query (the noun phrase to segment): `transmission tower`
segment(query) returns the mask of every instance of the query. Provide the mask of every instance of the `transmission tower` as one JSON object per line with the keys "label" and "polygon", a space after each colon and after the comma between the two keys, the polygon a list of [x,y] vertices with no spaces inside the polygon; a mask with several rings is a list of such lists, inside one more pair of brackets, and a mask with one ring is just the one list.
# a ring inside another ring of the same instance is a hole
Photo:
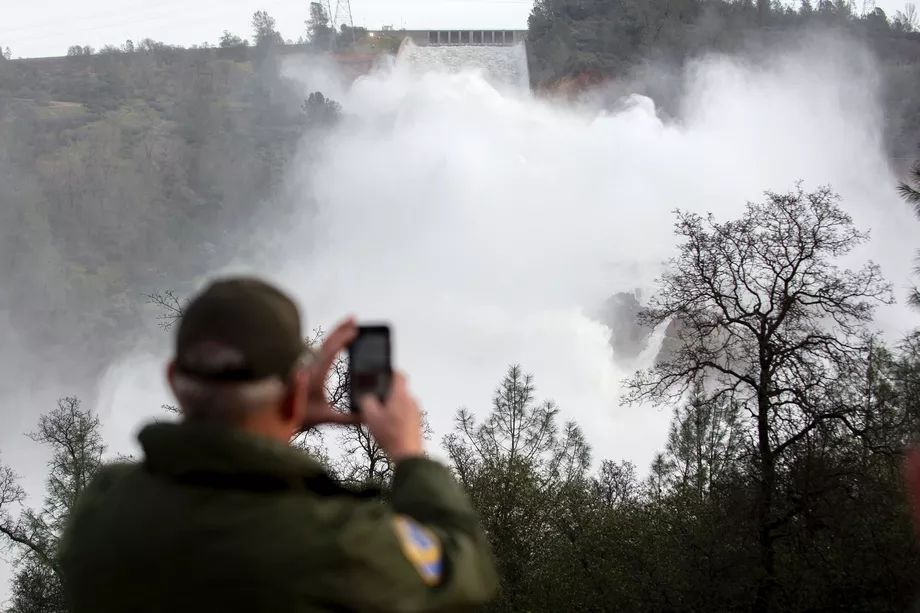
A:
{"label": "transmission tower", "polygon": [[333,27],[338,31],[342,25],[346,25],[350,28],[352,37],[354,42],[355,35],[354,26],[350,0],[336,0],[336,7],[333,19]]}

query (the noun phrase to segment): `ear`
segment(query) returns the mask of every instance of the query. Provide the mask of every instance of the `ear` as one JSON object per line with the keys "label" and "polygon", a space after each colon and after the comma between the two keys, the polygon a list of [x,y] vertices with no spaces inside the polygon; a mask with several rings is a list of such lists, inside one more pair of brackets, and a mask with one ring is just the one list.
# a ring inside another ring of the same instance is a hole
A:
{"label": "ear", "polygon": [[312,371],[309,369],[299,369],[294,371],[291,377],[291,381],[281,407],[282,417],[286,422],[291,422],[295,427],[299,429],[306,416],[307,398],[307,392],[311,377]]}
{"label": "ear", "polygon": [[171,390],[175,394],[174,378],[175,376],[175,361],[171,361],[167,364],[166,371],[166,378],[168,383]]}

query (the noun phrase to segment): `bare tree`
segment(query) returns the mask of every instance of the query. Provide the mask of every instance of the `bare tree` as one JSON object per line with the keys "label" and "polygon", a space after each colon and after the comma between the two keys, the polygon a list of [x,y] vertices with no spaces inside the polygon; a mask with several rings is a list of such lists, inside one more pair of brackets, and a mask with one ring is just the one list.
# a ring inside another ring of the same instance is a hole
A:
{"label": "bare tree", "polygon": [[[342,481],[355,485],[364,485],[368,484],[383,486],[389,483],[395,467],[365,425],[355,425],[342,428],[337,437],[340,454],[334,458],[326,452],[324,456],[329,465]],[[345,355],[340,355],[334,362],[326,382],[327,397],[336,410],[344,413],[351,410],[351,400],[349,392],[349,366]],[[423,437],[427,440],[431,438],[432,430],[428,421],[427,412],[422,412]],[[310,342],[315,345],[320,344],[324,332],[317,328]],[[308,436],[319,437],[321,433],[315,432],[304,433]]]}
{"label": "bare tree", "polygon": [[163,330],[169,331],[181,318],[184,310],[187,305],[187,301],[181,301],[172,290],[167,290],[163,292],[155,292],[147,295],[148,303],[158,307],[160,312],[157,317]]}
{"label": "bare tree", "polygon": [[839,207],[839,197],[827,187],[806,194],[800,187],[787,194],[767,193],[765,203],[749,204],[742,219],[719,224],[711,214],[705,218],[678,210],[675,234],[683,239],[679,255],[671,260],[648,311],[640,317],[645,325],[653,326],[679,319],[679,346],[669,358],[629,379],[625,404],[649,401],[659,405],[677,402],[696,384],[703,383],[707,402],[727,402],[739,408],[750,433],[755,470],[758,535],[761,573],[753,611],[760,613],[775,610],[775,539],[796,510],[781,514],[776,507],[777,472],[785,455],[827,421],[845,422],[853,409],[843,401],[849,374],[859,369],[867,351],[866,330],[876,304],[893,302],[890,286],[884,282],[878,267],[870,262],[859,271],[840,270],[834,261],[868,239],[868,234],[855,229],[849,216]]}
{"label": "bare tree", "polygon": [[[170,331],[175,324],[181,319],[184,310],[188,302],[180,300],[172,290],[166,290],[162,292],[154,292],[147,295],[148,303],[158,307],[159,311],[157,317],[160,327],[166,331]],[[178,406],[171,404],[165,404],[160,407],[168,413],[178,415],[180,411]]]}
{"label": "bare tree", "polygon": [[[340,446],[341,457],[335,462],[336,470],[342,480],[354,485],[370,484],[380,486],[388,485],[393,475],[395,467],[366,426],[362,425],[344,427],[337,439]],[[423,438],[429,441],[433,432],[428,421],[427,411],[421,413]]]}
{"label": "bare tree", "polygon": [[[334,362],[325,383],[326,391],[326,396],[332,406],[341,411],[348,411],[347,380],[348,369],[347,364],[342,356],[338,356]],[[330,470],[338,476],[338,471],[328,449],[322,432],[315,428],[302,431],[296,435],[293,444],[323,462]],[[317,328],[312,331],[312,336],[306,340],[306,345],[311,348],[318,348],[322,343],[325,333],[322,328]]]}

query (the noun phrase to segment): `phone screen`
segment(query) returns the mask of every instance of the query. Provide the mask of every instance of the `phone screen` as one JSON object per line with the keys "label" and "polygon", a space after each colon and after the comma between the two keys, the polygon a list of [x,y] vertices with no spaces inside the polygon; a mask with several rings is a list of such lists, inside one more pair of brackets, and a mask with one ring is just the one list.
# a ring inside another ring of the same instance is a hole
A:
{"label": "phone screen", "polygon": [[357,399],[368,393],[375,395],[383,402],[388,395],[392,376],[390,331],[388,326],[360,326],[358,335],[349,347],[349,382],[352,411],[357,410]]}

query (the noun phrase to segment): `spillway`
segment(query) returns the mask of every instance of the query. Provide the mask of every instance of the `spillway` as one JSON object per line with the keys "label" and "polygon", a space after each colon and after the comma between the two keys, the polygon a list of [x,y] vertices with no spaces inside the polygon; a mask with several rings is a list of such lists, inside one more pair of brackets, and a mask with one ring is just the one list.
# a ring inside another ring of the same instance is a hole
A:
{"label": "spillway", "polygon": [[523,43],[506,46],[466,46],[462,45],[446,46],[419,46],[407,39],[400,48],[397,61],[407,65],[419,72],[457,73],[469,70],[479,70],[487,80],[497,88],[525,91],[529,89],[530,83],[526,49]]}

